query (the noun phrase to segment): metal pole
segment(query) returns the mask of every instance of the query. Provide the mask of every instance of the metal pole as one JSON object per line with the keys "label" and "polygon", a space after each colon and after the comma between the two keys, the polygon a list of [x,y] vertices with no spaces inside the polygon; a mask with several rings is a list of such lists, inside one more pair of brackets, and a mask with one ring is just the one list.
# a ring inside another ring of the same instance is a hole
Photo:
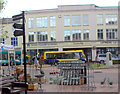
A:
{"label": "metal pole", "polygon": [[[25,85],[27,81],[27,77],[26,73],[27,75],[26,64],[26,48],[25,35],[25,24],[24,11],[22,12],[23,18],[23,44],[24,56],[24,73],[25,83]],[[25,94],[27,94],[27,90],[25,90]]]}
{"label": "metal pole", "polygon": [[[38,56],[38,37],[37,39],[37,58]],[[37,33],[37,32],[36,31],[36,33]]]}
{"label": "metal pole", "polygon": [[87,75],[87,69],[85,65],[84,68],[84,77],[85,75],[84,80],[84,84],[87,84],[87,77],[86,79]]}

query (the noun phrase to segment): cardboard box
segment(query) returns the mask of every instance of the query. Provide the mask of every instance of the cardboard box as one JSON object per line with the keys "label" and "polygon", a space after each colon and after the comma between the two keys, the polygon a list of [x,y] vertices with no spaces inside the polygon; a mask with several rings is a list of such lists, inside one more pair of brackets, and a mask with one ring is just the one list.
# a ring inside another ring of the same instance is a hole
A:
{"label": "cardboard box", "polygon": [[41,83],[43,83],[41,84],[46,83],[46,79],[45,78],[41,78]]}
{"label": "cardboard box", "polygon": [[84,85],[84,78],[81,78],[80,81],[80,85]]}
{"label": "cardboard box", "polygon": [[37,83],[33,84],[28,84],[28,89],[31,90],[35,90],[39,88],[39,84]]}
{"label": "cardboard box", "polygon": [[33,80],[33,82],[38,83],[39,81],[40,80],[36,77],[34,77]]}
{"label": "cardboard box", "polygon": [[16,73],[21,73],[21,69],[17,68],[16,69]]}

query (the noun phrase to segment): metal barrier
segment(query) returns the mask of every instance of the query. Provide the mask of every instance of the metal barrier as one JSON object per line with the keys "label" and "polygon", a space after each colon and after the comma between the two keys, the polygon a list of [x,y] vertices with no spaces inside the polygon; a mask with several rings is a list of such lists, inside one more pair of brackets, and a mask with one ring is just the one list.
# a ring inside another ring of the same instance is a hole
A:
{"label": "metal barrier", "polygon": [[59,78],[59,83],[57,84],[62,85],[75,85],[86,84],[86,78],[83,77],[86,76],[86,72],[85,68],[86,70],[86,65],[85,61],[79,60],[77,61],[66,61],[58,62],[58,69],[60,69]]}

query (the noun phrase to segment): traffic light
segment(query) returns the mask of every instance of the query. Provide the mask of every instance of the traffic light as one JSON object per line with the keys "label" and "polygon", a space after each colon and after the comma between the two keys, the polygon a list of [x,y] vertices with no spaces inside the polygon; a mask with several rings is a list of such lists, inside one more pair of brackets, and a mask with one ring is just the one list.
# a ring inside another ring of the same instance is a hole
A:
{"label": "traffic light", "polygon": [[[23,34],[23,24],[14,23],[13,26],[15,30],[13,34],[15,37],[18,36],[24,35]],[[23,17],[22,14],[17,15],[13,16],[12,15],[13,21],[19,20],[24,18]]]}

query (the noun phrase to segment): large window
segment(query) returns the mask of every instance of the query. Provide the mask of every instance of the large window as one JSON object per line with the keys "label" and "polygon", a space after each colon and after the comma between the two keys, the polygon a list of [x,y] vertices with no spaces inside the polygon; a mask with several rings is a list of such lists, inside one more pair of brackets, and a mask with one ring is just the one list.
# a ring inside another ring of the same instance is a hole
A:
{"label": "large window", "polygon": [[5,44],[5,39],[3,37],[1,43],[4,44]]}
{"label": "large window", "polygon": [[102,40],[103,38],[103,29],[98,29],[97,32],[98,40]]}
{"label": "large window", "polygon": [[16,46],[18,46],[18,38],[16,37],[11,37],[11,45]]}
{"label": "large window", "polygon": [[117,29],[106,29],[106,37],[108,40],[111,39],[117,39],[118,37]]}
{"label": "large window", "polygon": [[48,26],[48,22],[47,17],[38,17],[40,18],[36,18],[36,21],[37,27],[47,27]]}
{"label": "large window", "polygon": [[72,26],[82,25],[81,24],[81,20],[80,15],[72,15]]}
{"label": "large window", "polygon": [[64,26],[70,26],[70,16],[64,16]]}
{"label": "large window", "polygon": [[97,17],[97,25],[103,25],[103,15],[102,14],[98,14]]}
{"label": "large window", "polygon": [[41,18],[36,18],[36,26],[38,27],[42,27]]}
{"label": "large window", "polygon": [[46,31],[39,31],[41,32],[37,32],[37,41],[48,41],[48,32]]}
{"label": "large window", "polygon": [[81,30],[72,30],[72,40],[81,40]]}
{"label": "large window", "polygon": [[34,32],[30,32],[28,33],[29,35],[29,42],[34,42]]}
{"label": "large window", "polygon": [[51,27],[55,27],[56,25],[56,17],[55,16],[51,16],[50,19],[50,25]]}
{"label": "large window", "polygon": [[46,57],[48,57],[45,59],[56,59],[54,58],[59,59],[85,59],[85,57],[83,53],[81,52],[65,52],[67,53],[63,52],[65,53],[46,53]]}
{"label": "large window", "polygon": [[89,19],[88,14],[84,14],[83,17],[83,25],[89,25]]}
{"label": "large window", "polygon": [[32,18],[28,18],[28,28],[33,28],[34,24],[34,19]]}
{"label": "large window", "polygon": [[50,37],[51,41],[56,41],[56,31],[51,31],[50,33]]}
{"label": "large window", "polygon": [[107,14],[106,17],[106,24],[108,25],[112,25],[117,24],[117,15],[115,14]]}
{"label": "large window", "polygon": [[83,30],[83,39],[85,40],[89,40],[89,30]]}
{"label": "large window", "polygon": [[65,30],[64,33],[64,39],[65,41],[69,41],[70,39],[70,30]]}

